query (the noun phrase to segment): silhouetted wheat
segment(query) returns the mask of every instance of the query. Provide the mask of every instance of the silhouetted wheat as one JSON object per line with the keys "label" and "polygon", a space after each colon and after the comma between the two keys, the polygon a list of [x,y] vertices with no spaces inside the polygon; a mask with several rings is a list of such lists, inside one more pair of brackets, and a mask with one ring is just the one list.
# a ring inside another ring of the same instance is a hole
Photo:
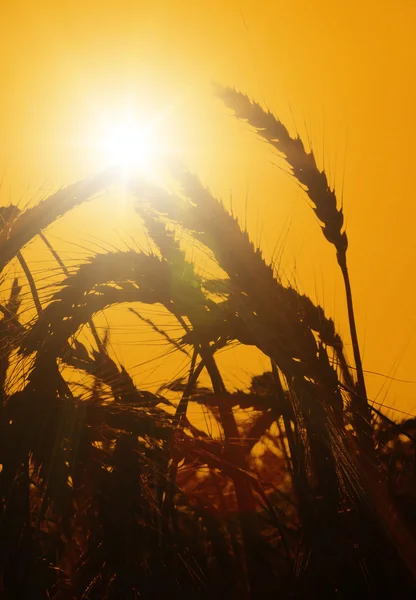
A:
{"label": "silhouetted wheat", "polygon": [[[399,425],[380,425],[375,434],[377,445],[372,453],[361,454],[364,416],[369,437],[374,435],[373,425],[364,411],[365,392],[356,387],[333,321],[307,297],[286,286],[222,204],[182,164],[169,163],[173,189],[140,180],[131,183],[137,210],[155,247],[155,254],[129,250],[97,254],[69,271],[42,231],[56,218],[115,180],[112,171],[73,185],[21,213],[13,206],[1,209],[0,267],[17,258],[26,274],[38,315],[23,320],[21,289],[16,278],[0,304],[0,595],[5,598],[117,600],[131,598],[260,598],[275,595],[283,598],[338,597],[413,597],[415,588],[414,547],[413,521],[398,482],[401,468],[416,497],[414,479],[406,468]],[[157,394],[138,388],[131,374],[110,354],[111,327],[101,339],[93,323],[94,314],[123,303],[173,350],[191,356],[188,373],[161,386]],[[292,139],[280,121],[240,94],[222,89],[220,94],[237,107],[238,116],[248,119],[275,148],[284,153],[299,182],[306,188],[327,239],[335,246],[350,298],[343,216],[324,175],[298,139]],[[249,391],[229,392],[217,352],[236,343],[253,346],[270,359],[271,370],[253,378]],[[49,297],[38,297],[36,280],[20,250],[39,234],[61,268]],[[192,240],[224,272],[221,280],[201,276],[178,238]],[[137,305],[160,305],[179,323],[183,334],[173,339],[158,322],[142,315]],[[191,406],[209,414],[222,434],[215,436],[192,419]],[[89,324],[97,349],[78,339],[84,326]],[[198,383],[204,369],[210,384]]]}
{"label": "silhouetted wheat", "polygon": [[[320,483],[323,498],[328,502],[324,510],[328,532],[319,537],[314,526],[307,532],[312,545],[319,539],[319,545],[314,547],[314,555],[331,554],[325,537],[333,536],[338,529],[338,543],[342,538],[337,520],[337,507],[340,500],[340,485],[343,490],[342,496],[354,505],[366,499],[360,482],[359,467],[355,463],[348,440],[341,435],[342,405],[336,374],[331,367],[324,347],[317,345],[310,331],[322,329],[322,335],[343,354],[333,327],[326,319],[326,331],[317,321],[324,313],[297,295],[294,290],[286,290],[273,277],[273,273],[240,230],[236,222],[196,179],[193,175],[176,168],[174,172],[182,185],[188,202],[161,189],[147,187],[141,183],[133,188],[137,196],[150,202],[151,206],[189,231],[212,251],[219,264],[230,277],[230,307],[240,323],[233,333],[243,344],[248,338],[266,354],[272,357],[283,372],[291,393],[296,434],[291,449],[292,461],[299,455],[294,471],[299,479],[298,500],[304,524],[321,522],[321,516],[307,499],[311,466],[310,459],[305,463],[304,456],[312,456],[312,468]],[[309,378],[320,384],[318,399]],[[277,341],[269,341],[272,333],[278,333]],[[286,418],[286,431],[289,436],[291,426]],[[278,321],[280,307],[285,318]],[[310,340],[310,352],[304,353],[309,347],[306,340]],[[250,334],[238,335],[245,330]],[[347,369],[344,358],[342,368]],[[345,376],[351,384],[351,376]],[[327,406],[323,410],[322,399]]]}
{"label": "silhouetted wheat", "polygon": [[362,446],[371,451],[371,414],[368,406],[365,382],[354,315],[351,287],[346,257],[348,242],[346,233],[343,229],[344,220],[342,208],[338,210],[335,192],[329,185],[325,172],[318,169],[313,151],[307,152],[300,137],[292,138],[284,125],[271,113],[262,109],[258,103],[250,101],[247,96],[235,90],[217,85],[216,89],[217,93],[222,99],[235,113],[238,118],[246,120],[256,129],[258,133],[283,155],[290,166],[294,176],[304,188],[312,204],[313,209],[322,225],[322,230],[326,239],[335,246],[337,253],[337,258],[344,280],[352,343],[357,373],[357,392],[353,399],[354,408],[357,418],[357,430],[362,439]]}
{"label": "silhouetted wheat", "polygon": [[4,228],[0,240],[0,272],[4,270],[5,265],[32,239],[44,229],[69,210],[91,198],[94,194],[98,193],[117,180],[117,171],[110,169],[104,172],[71,185],[57,192],[51,196],[43,200],[33,207],[21,212],[14,209],[8,216],[8,227]]}

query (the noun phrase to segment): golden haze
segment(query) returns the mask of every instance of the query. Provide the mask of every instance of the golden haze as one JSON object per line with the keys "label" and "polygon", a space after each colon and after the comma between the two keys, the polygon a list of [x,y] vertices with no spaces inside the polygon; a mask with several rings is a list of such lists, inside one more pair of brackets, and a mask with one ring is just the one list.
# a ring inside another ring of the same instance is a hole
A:
{"label": "golden haze", "polygon": [[[411,0],[337,3],[325,0],[199,2],[62,1],[58,2],[11,2],[2,12],[1,56],[0,161],[3,177],[1,203],[30,201],[101,168],[102,157],[95,146],[103,126],[132,104],[145,119],[158,117],[158,133],[166,147],[178,153],[227,204],[244,222],[247,199],[247,226],[253,239],[259,241],[270,258],[277,243],[283,273],[323,305],[347,340],[347,325],[342,283],[331,247],[325,243],[312,212],[295,184],[277,168],[275,156],[243,124],[236,122],[213,95],[210,83],[216,81],[237,87],[273,110],[290,127],[311,138],[313,146],[343,200],[350,243],[349,259],[365,369],[391,374],[400,379],[415,379],[416,348],[414,302],[416,289],[414,228],[416,211],[412,184],[416,94],[413,72],[416,56],[414,29],[416,6]],[[101,239],[119,245],[136,231],[130,206],[121,206],[114,193],[101,201],[100,220],[93,204],[76,210],[53,228],[54,242],[66,258],[77,258],[81,249],[59,241],[89,241],[91,247]],[[368,375],[369,396],[405,411],[416,412],[416,384],[387,382],[383,377]],[[239,368],[229,355],[230,378],[235,386],[252,365],[245,350]],[[38,257],[34,248],[26,257],[35,270]],[[129,361],[131,346],[120,349],[124,360]],[[81,215],[86,217],[81,228],[74,232]]]}

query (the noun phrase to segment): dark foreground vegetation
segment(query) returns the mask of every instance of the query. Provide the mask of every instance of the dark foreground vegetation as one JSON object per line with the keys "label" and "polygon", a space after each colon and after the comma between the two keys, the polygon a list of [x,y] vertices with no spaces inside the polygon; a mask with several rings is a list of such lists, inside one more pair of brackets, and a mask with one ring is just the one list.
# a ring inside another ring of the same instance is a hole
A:
{"label": "dark foreground vegetation", "polygon": [[[334,192],[299,139],[292,139],[283,124],[239,93],[226,89],[216,90],[226,103],[284,156],[294,176],[306,192],[328,242],[333,244],[345,284],[355,368],[348,364],[341,339],[331,319],[307,297],[282,284],[277,271],[267,264],[237,222],[196,178],[179,164],[168,165],[173,191],[140,180],[130,183],[136,206],[156,252],[123,251],[95,254],[78,266],[68,269],[47,239],[47,226],[112,183],[116,175],[110,171],[68,187],[23,212],[13,206],[1,208],[0,267],[3,273],[0,330],[0,598],[40,600],[206,598],[416,598],[416,479],[415,447],[416,419],[394,424],[368,403],[355,325],[347,262],[347,238]],[[139,313],[144,304],[161,305],[184,331],[174,339],[149,319],[146,324],[169,342],[173,350],[189,354],[188,376],[169,383],[159,395],[137,388],[130,374],[110,354],[107,335],[101,338],[94,323],[95,316],[115,304],[124,304]],[[215,353],[234,343],[257,347],[269,359],[270,369],[252,379],[250,390],[228,393]],[[37,236],[48,246],[61,273],[47,301],[42,300],[21,250]],[[222,278],[206,278],[200,275],[178,240],[181,232],[216,261]],[[18,262],[30,287],[35,316],[27,320],[22,313],[21,281],[9,277],[7,266]],[[212,435],[189,420],[189,406],[201,406],[218,425],[220,435]],[[94,347],[78,340],[81,330],[89,330]],[[201,373],[209,375],[210,387],[199,384]],[[73,384],[74,372],[84,384],[82,390]]]}

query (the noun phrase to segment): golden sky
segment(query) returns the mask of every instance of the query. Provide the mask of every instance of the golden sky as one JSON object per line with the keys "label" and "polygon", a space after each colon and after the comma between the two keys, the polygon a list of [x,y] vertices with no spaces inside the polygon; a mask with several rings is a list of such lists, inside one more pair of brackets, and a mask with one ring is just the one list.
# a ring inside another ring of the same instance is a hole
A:
{"label": "golden sky", "polygon": [[[260,240],[268,257],[278,243],[282,272],[313,298],[323,304],[347,339],[347,326],[342,284],[332,247],[324,241],[313,214],[296,185],[275,166],[276,157],[244,124],[236,122],[213,95],[210,82],[218,81],[238,88],[271,108],[294,132],[296,127],[303,136],[309,135],[320,162],[343,199],[350,245],[349,261],[365,369],[416,381],[415,240],[416,206],[413,189],[416,86],[414,81],[416,4],[413,0],[341,2],[335,0],[179,1],[101,0],[15,1],[2,4],[0,47],[0,129],[1,203],[30,201],[101,168],[103,158],[97,148],[104,124],[118,119],[127,106],[133,106],[142,120],[157,119],[157,140],[179,154],[229,206],[231,196],[235,212],[244,220],[244,205],[248,197],[248,228],[253,240]],[[101,203],[100,218],[92,220],[92,207],[84,207],[64,219],[55,240],[104,240],[110,231],[120,239],[132,232],[132,214],[111,196]],[[416,412],[416,384],[385,381],[383,377],[368,375],[369,395],[405,411]],[[235,369],[235,384],[248,363]],[[71,248],[65,256],[75,258],[80,249]],[[79,225],[82,216],[90,219]]]}

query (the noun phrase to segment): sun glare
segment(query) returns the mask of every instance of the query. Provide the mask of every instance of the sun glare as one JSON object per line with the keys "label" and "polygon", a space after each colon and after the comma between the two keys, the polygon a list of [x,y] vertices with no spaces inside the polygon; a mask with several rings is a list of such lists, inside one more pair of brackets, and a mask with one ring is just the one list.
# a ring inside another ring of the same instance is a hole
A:
{"label": "sun glare", "polygon": [[132,171],[140,171],[148,173],[151,171],[157,156],[158,150],[154,132],[148,127],[141,126],[131,121],[126,121],[119,124],[108,127],[105,133],[101,148],[105,162],[112,166],[119,166],[126,174]]}
{"label": "sun glare", "polygon": [[142,102],[128,94],[121,102],[115,102],[110,106],[92,104],[92,118],[84,131],[84,147],[92,156],[95,169],[114,167],[118,169],[124,182],[138,175],[159,184],[166,173],[166,165],[172,157],[181,155],[181,147],[175,140],[173,125],[175,121],[172,114],[176,105],[173,101],[166,106]]}

